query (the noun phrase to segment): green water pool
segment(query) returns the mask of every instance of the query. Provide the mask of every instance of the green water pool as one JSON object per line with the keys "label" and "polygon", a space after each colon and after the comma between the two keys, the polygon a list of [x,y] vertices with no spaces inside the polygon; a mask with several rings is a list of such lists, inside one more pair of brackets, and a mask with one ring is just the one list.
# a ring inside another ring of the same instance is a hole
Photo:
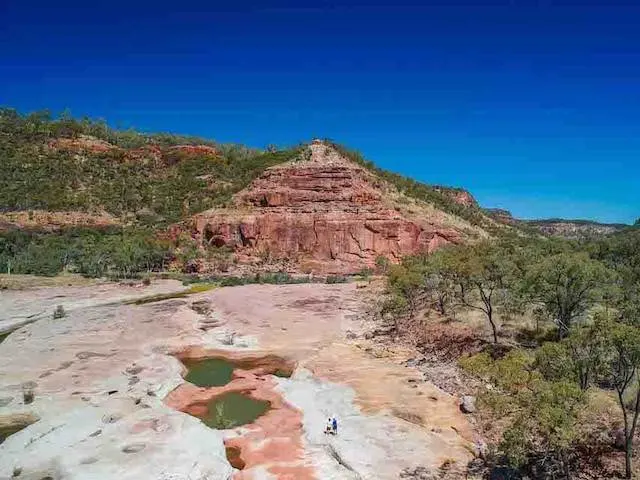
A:
{"label": "green water pool", "polygon": [[223,395],[209,402],[207,415],[199,417],[207,426],[216,429],[228,429],[251,423],[268,411],[271,404],[267,401],[257,400],[240,393],[232,392]]}
{"label": "green water pool", "polygon": [[206,387],[223,386],[231,382],[234,365],[226,360],[213,358],[215,359],[209,359],[194,361],[185,361],[184,363],[188,370],[185,380],[194,385],[201,387]]}

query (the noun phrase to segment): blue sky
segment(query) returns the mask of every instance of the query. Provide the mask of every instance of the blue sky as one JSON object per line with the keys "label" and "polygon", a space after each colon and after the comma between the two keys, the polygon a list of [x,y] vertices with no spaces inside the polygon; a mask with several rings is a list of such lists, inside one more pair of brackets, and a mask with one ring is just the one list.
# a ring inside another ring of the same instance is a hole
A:
{"label": "blue sky", "polygon": [[640,1],[623,1],[403,1],[301,2],[131,1],[89,2],[0,0],[0,104],[28,111],[45,108],[106,119],[113,126],[133,126],[144,131],[170,131],[253,145],[287,145],[325,136],[357,149],[381,166],[428,182],[468,188],[484,206],[507,208],[522,218],[556,217],[589,218],[612,222],[631,222],[640,216]]}

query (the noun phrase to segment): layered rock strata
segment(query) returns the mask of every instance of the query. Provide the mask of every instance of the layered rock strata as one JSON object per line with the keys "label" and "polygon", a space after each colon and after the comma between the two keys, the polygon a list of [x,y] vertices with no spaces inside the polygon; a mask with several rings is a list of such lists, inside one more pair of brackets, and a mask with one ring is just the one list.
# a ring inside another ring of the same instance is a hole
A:
{"label": "layered rock strata", "polygon": [[460,242],[463,236],[460,230],[435,220],[418,215],[408,216],[397,202],[391,199],[396,192],[369,171],[345,158],[329,145],[315,141],[300,159],[270,168],[246,189],[235,196],[233,207],[206,211],[193,217],[185,226],[173,230],[175,235],[185,228],[205,247],[230,247],[241,262],[253,262],[284,258],[294,261],[301,271],[324,273],[354,273],[365,267],[373,267],[378,257],[385,257],[396,262],[404,255],[425,251],[430,252],[445,244]]}

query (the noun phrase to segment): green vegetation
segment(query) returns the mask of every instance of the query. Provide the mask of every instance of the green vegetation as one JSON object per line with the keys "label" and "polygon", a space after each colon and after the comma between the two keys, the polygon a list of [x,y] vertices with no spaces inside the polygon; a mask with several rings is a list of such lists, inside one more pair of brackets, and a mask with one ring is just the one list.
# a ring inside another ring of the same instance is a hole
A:
{"label": "green vegetation", "polygon": [[566,336],[575,319],[583,316],[585,312],[604,296],[604,287],[608,285],[613,286],[612,279],[613,274],[600,261],[591,259],[587,252],[564,252],[546,256],[529,267],[527,274],[532,299],[540,304],[549,318],[554,319],[558,326],[560,338]]}
{"label": "green vegetation", "polygon": [[138,228],[100,230],[84,228],[76,228],[54,233],[33,232],[16,230],[0,233],[0,271],[18,274],[28,274],[52,276],[64,271],[75,272],[91,277],[132,278],[146,272],[163,270],[169,258],[170,252],[168,243],[157,239],[151,230]]}
{"label": "green vegetation", "polygon": [[[408,257],[399,265],[390,267],[387,276],[387,296],[381,307],[382,315],[392,313],[397,329],[404,327],[414,336],[425,312],[434,311],[448,318],[465,316],[477,310],[490,328],[492,342],[481,343],[480,352],[460,358],[460,364],[467,373],[490,387],[479,391],[480,403],[493,424],[501,417],[501,439],[492,446],[489,463],[518,469],[534,478],[570,478],[586,461],[581,455],[593,457],[611,452],[616,430],[620,425],[618,447],[625,451],[624,476],[631,478],[633,471],[634,439],[640,412],[640,231],[632,227],[601,239],[579,242],[534,238],[506,239],[467,246],[452,246],[429,256]],[[618,404],[618,414],[607,415],[604,426],[593,423],[589,415],[603,397]],[[501,331],[500,326],[508,321],[516,330]],[[536,320],[535,332],[530,331],[530,319]]]}
{"label": "green vegetation", "polygon": [[[487,352],[463,360],[463,368],[495,387],[481,397],[483,404],[493,409],[498,416],[509,417],[510,422],[503,434],[503,439],[497,446],[497,454],[501,456],[512,466],[522,468],[534,462],[539,465],[559,465],[558,476],[570,477],[569,449],[577,438],[577,424],[580,407],[584,401],[584,394],[574,383],[562,380],[556,381],[546,381],[532,366],[533,360],[527,352],[516,350],[507,354],[504,358],[493,360]],[[552,470],[549,474],[557,473]],[[538,478],[547,478],[542,475]]]}
{"label": "green vegetation", "polygon": [[467,220],[473,225],[477,225],[493,232],[500,233],[480,207],[476,205],[463,205],[455,201],[453,197],[458,193],[465,191],[462,189],[429,185],[402,175],[379,168],[372,162],[364,158],[360,152],[349,149],[328,139],[324,140],[331,145],[341,154],[352,161],[362,166],[397,188],[400,192],[410,197],[432,204],[439,209]]}
{"label": "green vegetation", "polygon": [[[55,211],[105,211],[130,222],[157,226],[175,222],[189,215],[223,204],[268,167],[291,159],[298,153],[298,149],[264,152],[237,145],[222,145],[199,138],[165,134],[144,135],[137,132],[112,130],[102,121],[76,120],[65,114],[55,119],[46,111],[22,116],[12,109],[0,109],[0,156],[5,174],[0,179],[0,211],[41,209]],[[85,139],[87,135],[110,144],[115,148],[71,149],[55,143],[61,139]],[[172,148],[179,145],[209,145],[216,149],[188,151]]]}
{"label": "green vegetation", "polygon": [[182,280],[184,284],[189,284],[203,282],[213,283],[222,287],[247,285],[250,284],[292,284],[315,283],[325,283],[329,284],[338,283],[344,283],[348,281],[348,277],[340,276],[315,277],[307,275],[303,276],[294,276],[285,272],[276,272],[268,273],[257,273],[253,275],[236,276],[230,275],[200,276],[177,276]]}
{"label": "green vegetation", "polygon": [[217,284],[209,283],[199,283],[201,284],[192,285],[189,289],[177,292],[153,295],[130,301],[125,303],[136,305],[142,305],[177,298],[183,298],[190,295],[207,291],[217,287]]}

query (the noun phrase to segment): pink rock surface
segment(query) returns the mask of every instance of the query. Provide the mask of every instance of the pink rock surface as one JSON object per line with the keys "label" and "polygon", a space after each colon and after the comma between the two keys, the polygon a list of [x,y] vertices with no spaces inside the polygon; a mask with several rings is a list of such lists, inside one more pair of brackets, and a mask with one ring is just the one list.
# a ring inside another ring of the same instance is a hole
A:
{"label": "pink rock surface", "polygon": [[244,468],[234,475],[234,480],[248,480],[254,478],[255,469],[265,469],[276,478],[281,480],[294,479],[317,479],[313,468],[306,464],[304,449],[302,443],[302,412],[287,403],[275,389],[277,385],[273,378],[267,373],[285,369],[292,369],[291,362],[272,355],[260,356],[239,354],[232,352],[210,351],[194,348],[182,352],[177,356],[190,359],[211,357],[224,358],[237,364],[255,368],[248,369],[238,368],[234,370],[232,381],[225,386],[202,388],[185,382],[169,394],[165,401],[170,407],[195,416],[201,416],[207,414],[207,404],[212,400],[227,393],[234,392],[241,393],[256,399],[269,402],[270,406],[269,410],[250,425],[240,427],[224,439],[225,447],[233,449]]}

